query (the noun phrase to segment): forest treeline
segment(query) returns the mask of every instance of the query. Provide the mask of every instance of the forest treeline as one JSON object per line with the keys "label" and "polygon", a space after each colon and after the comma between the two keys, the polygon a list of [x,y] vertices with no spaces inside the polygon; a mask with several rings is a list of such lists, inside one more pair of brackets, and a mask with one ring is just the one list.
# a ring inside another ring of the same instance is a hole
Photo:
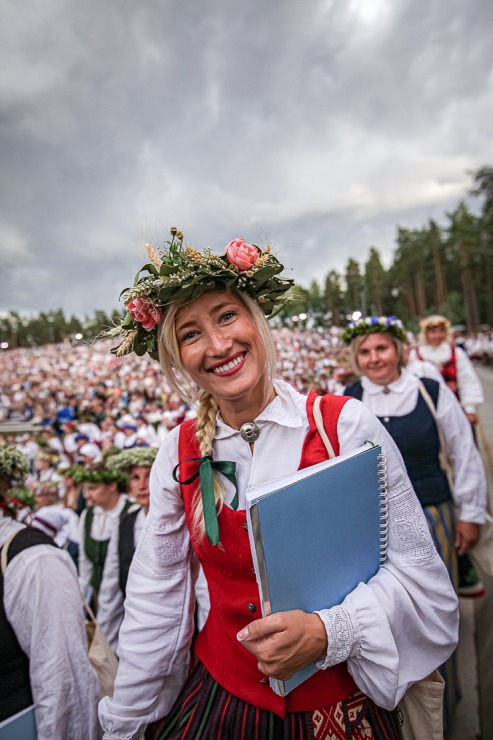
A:
{"label": "forest treeline", "polygon": [[[299,299],[281,311],[278,321],[290,326],[304,315],[302,322],[312,326],[344,326],[349,315],[356,311],[369,315],[398,315],[410,329],[416,330],[420,318],[431,313],[446,314],[455,325],[464,325],[469,333],[493,326],[493,167],[485,166],[471,173],[471,185],[468,192],[477,208],[473,211],[463,198],[452,212],[446,214],[446,223],[442,227],[432,220],[418,229],[398,228],[392,263],[388,269],[383,266],[378,248],[372,245],[365,263],[350,257],[343,272],[330,270],[322,282],[314,280],[308,288],[300,288]],[[122,315],[116,310],[109,316],[100,310],[82,320],[74,316],[67,318],[61,309],[28,317],[13,311],[0,315],[0,343],[1,347],[33,346],[62,341],[91,341]]]}
{"label": "forest treeline", "polygon": [[474,213],[463,199],[452,212],[446,214],[446,225],[440,226],[432,219],[420,229],[398,228],[392,263],[388,270],[383,267],[378,247],[371,247],[366,262],[362,263],[352,258],[348,260],[344,273],[333,270],[328,273],[322,285],[313,280],[309,289],[303,291],[304,299],[297,309],[337,325],[345,325],[348,315],[357,310],[366,315],[398,315],[410,329],[416,330],[420,318],[431,313],[446,314],[455,325],[464,325],[468,332],[477,332],[480,328],[493,327],[493,167],[485,166],[470,174],[472,179],[468,195],[475,199],[479,208]]}

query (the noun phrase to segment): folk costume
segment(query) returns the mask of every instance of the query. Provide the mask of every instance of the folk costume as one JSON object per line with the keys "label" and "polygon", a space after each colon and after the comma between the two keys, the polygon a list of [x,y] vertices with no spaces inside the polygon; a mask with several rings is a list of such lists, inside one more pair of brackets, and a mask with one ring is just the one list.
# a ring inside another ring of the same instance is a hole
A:
{"label": "folk costume", "polygon": [[[5,574],[0,568],[0,723],[34,704],[38,740],[52,740],[56,738],[69,738],[75,740],[96,740],[101,736],[96,709],[100,694],[98,679],[88,660],[87,642],[76,571],[69,554],[55,545],[51,537],[37,529],[26,527],[9,516],[10,500],[4,483],[24,479],[29,471],[28,460],[16,448],[5,446],[0,449],[0,552],[6,556]],[[19,476],[22,471],[22,457],[25,461],[24,474]]]}
{"label": "folk costume", "polygon": [[430,316],[420,322],[421,329],[419,345],[417,352],[420,359],[434,363],[439,369],[446,384],[456,395],[466,413],[475,414],[479,405],[483,403],[484,396],[480,380],[466,352],[459,347],[455,346],[449,338],[436,347],[432,346],[426,340],[426,329],[440,326],[448,330],[451,322],[443,316]]}
{"label": "folk costume", "polygon": [[[458,562],[454,544],[456,509],[448,479],[439,462],[440,444],[436,421],[419,388],[421,382],[432,401],[440,428],[447,447],[446,452],[454,473],[454,497],[458,508],[457,515],[460,520],[479,524],[484,522],[486,502],[486,477],[480,456],[475,444],[469,423],[453,393],[446,385],[424,376],[420,380],[411,372],[403,368],[397,380],[385,386],[373,382],[366,376],[344,389],[344,393],[359,400],[376,415],[396,444],[403,457],[407,471],[424,512],[435,546],[446,565],[453,584],[458,587]],[[453,657],[442,669],[446,684],[446,725],[451,720],[454,708],[460,696],[456,662]]]}
{"label": "folk costume", "polygon": [[[344,389],[344,393],[361,401],[376,415],[385,427],[401,452],[414,489],[423,507],[436,506],[452,499],[447,477],[438,462],[439,447],[438,434],[435,421],[418,388],[417,378],[404,368],[398,380],[386,386],[378,385],[365,377]],[[434,402],[436,413],[447,447],[447,455],[454,471],[454,497],[458,506],[458,517],[462,520],[480,524],[484,522],[486,502],[486,480],[484,468],[467,421],[451,391],[442,384],[432,379],[422,378],[422,382]]]}
{"label": "folk costume", "polygon": [[80,520],[81,536],[81,545],[79,553],[79,579],[82,592],[86,594],[90,587],[95,595],[99,592],[107,551],[112,531],[117,526],[132,504],[127,499],[126,495],[121,495],[117,504],[111,511],[104,511],[100,506],[88,507],[82,512]]}
{"label": "folk costume", "polygon": [[[274,377],[274,352],[266,349],[264,370],[260,378],[273,400],[252,418],[255,443],[251,445],[251,423],[235,430],[201,396],[198,417],[202,426],[195,435],[193,422],[182,424],[165,436],[152,469],[150,509],[129,571],[124,617],[119,637],[119,666],[113,697],[105,697],[99,705],[105,740],[137,740],[148,724],[166,717],[157,737],[177,740],[199,736],[205,740],[229,737],[255,739],[274,737],[397,738],[398,731],[393,710],[410,684],[427,675],[449,656],[457,642],[458,620],[457,600],[444,565],[435,550],[420,506],[393,441],[376,418],[355,399],[323,400],[324,424],[335,449],[343,455],[371,439],[387,453],[389,528],[388,560],[368,583],[360,583],[339,606],[317,612],[325,628],[328,648],[318,661],[319,672],[284,698],[277,697],[258,668],[257,658],[237,640],[238,631],[262,616],[246,529],[245,490],[328,456],[312,420],[313,393],[307,398]],[[214,255],[208,247],[201,252],[183,244],[183,235],[172,227],[172,238],[159,253],[147,244],[150,261],[137,275],[133,287],[123,292],[128,312],[122,323],[105,334],[124,338],[113,351],[118,357],[133,351],[159,357],[169,383],[186,398],[191,398],[190,375],[182,360],[172,310],[208,291],[231,292],[231,300],[249,311],[258,338],[268,331],[258,309],[266,316],[288,300],[292,281],[279,275],[284,268],[270,252],[237,238],[228,244],[223,255]],[[188,677],[189,650],[194,630],[194,583],[199,559],[207,578],[212,603],[209,617],[195,644],[199,662]],[[198,466],[207,473],[213,466],[224,487],[223,495],[209,488],[207,474],[200,485],[206,534],[201,540],[192,524],[192,500],[197,484],[186,484],[188,457],[199,457]],[[254,354],[251,367],[260,366],[253,341],[242,341],[241,330],[233,343],[245,349],[223,356],[228,369],[213,368],[225,376]],[[185,335],[195,338],[204,329],[205,353],[211,345],[208,320],[195,331],[197,318]],[[211,332],[229,325],[222,315]]]}
{"label": "folk costume", "polygon": [[108,544],[107,551],[104,563],[102,579],[98,594],[98,621],[114,652],[116,652],[118,645],[118,633],[124,614],[124,601],[129,568],[141,533],[146,514],[142,508],[136,504],[132,504],[125,515],[113,528]]}
{"label": "folk costume", "polygon": [[[434,315],[424,318],[420,323],[419,347],[418,351],[420,356],[436,364],[442,375],[446,384],[455,394],[468,417],[472,427],[473,434],[476,441],[477,408],[484,400],[481,382],[466,352],[454,344],[450,330],[450,322],[446,317],[439,315]],[[484,595],[485,591],[483,584],[472,562],[467,553],[458,557],[459,582],[458,590],[459,596],[476,598]],[[445,339],[436,347],[430,343],[429,330],[438,329],[445,333]]]}
{"label": "folk costume", "polygon": [[[18,542],[14,539],[9,549],[9,562],[3,583],[3,614],[0,623],[2,706],[1,720],[34,703],[37,728],[39,740],[51,740],[55,738],[70,738],[74,740],[97,740],[100,736],[97,707],[100,696],[98,680],[87,657],[87,641],[75,567],[68,553],[56,547],[44,533],[24,527],[0,513],[0,548],[14,532],[23,532],[47,540],[39,543]],[[8,662],[6,652],[11,644],[4,629],[14,636],[19,647],[8,655],[21,655],[26,667]],[[14,693],[7,693],[9,685]]]}
{"label": "folk costume", "polygon": [[[341,455],[361,445],[367,438],[383,446],[387,454],[390,526],[389,561],[368,584],[360,584],[339,606],[318,612],[327,630],[329,649],[318,665],[323,670],[314,677],[322,683],[311,697],[296,690],[283,699],[275,695],[256,668],[256,660],[236,641],[236,631],[261,613],[245,528],[245,487],[273,479],[273,471],[293,472],[304,458],[313,463],[320,453],[320,444],[310,427],[306,398],[282,382],[275,382],[276,397],[255,421],[261,431],[253,452],[238,431],[227,426],[218,415],[213,459],[235,460],[239,495],[238,511],[229,508],[234,496],[234,487],[225,481],[228,490],[219,521],[223,550],[204,541],[197,551],[209,580],[212,611],[197,650],[201,660],[192,680],[203,683],[202,667],[233,696],[227,706],[243,702],[245,727],[250,725],[255,707],[267,721],[303,722],[309,713],[312,732],[315,713],[361,692],[379,706],[392,711],[410,683],[422,677],[447,658],[457,642],[457,601],[443,564],[433,546],[423,514],[392,440],[377,419],[352,398],[343,404],[335,426]],[[113,698],[106,697],[100,704],[100,717],[107,739],[137,738],[145,725],[169,714],[187,676],[188,653],[193,630],[193,549],[187,521],[188,505],[179,486],[169,474],[180,460],[181,432],[179,427],[166,436],[151,474],[151,508],[129,574],[125,617],[120,632],[120,665]],[[419,614],[411,604],[420,603]]]}
{"label": "folk costume", "polygon": [[[79,581],[81,590],[88,602],[92,602],[93,609],[97,612],[97,600],[103,574],[104,565],[107,554],[111,533],[128,511],[132,504],[126,494],[120,493],[116,504],[113,509],[106,510],[99,506],[90,506],[84,509],[80,517]],[[82,468],[74,473],[74,480],[76,484],[92,483],[105,484],[116,483],[119,491],[126,485],[128,480],[126,475],[120,471],[107,469],[102,463],[92,467]]]}
{"label": "folk costume", "polygon": [[[141,535],[147,512],[144,508],[134,502],[111,533],[104,565],[102,579],[98,595],[98,621],[114,652],[118,651],[118,634],[124,615],[124,603],[129,570],[137,545]],[[132,467],[151,467],[157,452],[156,448],[143,447],[124,450],[108,458],[106,464],[109,469],[123,471],[131,478]],[[197,606],[197,626],[200,630],[206,621],[210,605],[207,584],[202,570],[200,569],[195,587]]]}

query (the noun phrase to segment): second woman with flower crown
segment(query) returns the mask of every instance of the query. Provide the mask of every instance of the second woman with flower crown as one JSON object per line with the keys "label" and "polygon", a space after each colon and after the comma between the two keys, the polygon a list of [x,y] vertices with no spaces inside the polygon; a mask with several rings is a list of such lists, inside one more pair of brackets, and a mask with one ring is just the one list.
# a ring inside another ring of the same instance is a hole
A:
{"label": "second woman with flower crown", "polygon": [[[389,549],[387,562],[369,582],[359,584],[339,606],[309,614],[298,610],[262,617],[246,526],[245,491],[249,486],[268,481],[325,459],[311,413],[315,395],[303,396],[275,377],[275,350],[266,317],[282,304],[292,281],[280,276],[283,268],[267,248],[264,252],[238,238],[228,245],[224,256],[188,248],[174,231],[161,255],[148,246],[151,261],[126,293],[127,319],[109,334],[125,336],[115,354],[158,352],[167,381],[188,400],[197,402],[197,419],[185,422],[165,438],[152,469],[150,510],[129,573],[124,621],[120,633],[120,662],[113,698],[105,697],[99,708],[106,739],[140,738],[147,725],[164,718],[155,737],[162,738],[357,738],[399,738],[399,730],[395,708],[410,684],[428,675],[451,654],[457,639],[457,601],[445,568],[432,543],[423,514],[392,440],[377,420],[359,401],[326,395],[322,403],[324,423],[337,454],[347,453],[371,439],[386,451],[389,507]],[[189,651],[194,629],[194,583],[199,559],[208,581],[211,605],[210,615],[194,646],[199,663],[188,673]],[[268,677],[286,679],[314,659],[321,670],[282,699],[270,689]],[[320,568],[338,567],[337,563],[320,563]]]}

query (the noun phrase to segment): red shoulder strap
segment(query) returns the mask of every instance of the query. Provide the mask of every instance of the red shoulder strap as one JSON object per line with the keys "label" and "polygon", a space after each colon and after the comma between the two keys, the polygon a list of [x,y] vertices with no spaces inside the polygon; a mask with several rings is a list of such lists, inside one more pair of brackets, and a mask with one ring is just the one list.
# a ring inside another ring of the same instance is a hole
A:
{"label": "red shoulder strap", "polygon": [[178,460],[180,464],[179,474],[180,480],[185,480],[193,474],[197,467],[197,463],[186,461],[187,458],[200,457],[200,449],[199,442],[196,435],[197,419],[190,419],[180,423],[178,446]]}
{"label": "red shoulder strap", "polygon": [[[317,430],[313,414],[313,405],[317,394],[311,391],[307,398],[307,413],[309,425],[309,429],[305,438],[301,457],[300,468],[308,467],[308,466],[327,459],[328,455],[324,444]],[[337,426],[339,417],[341,410],[350,397],[327,394],[322,397],[320,409],[321,411],[325,430],[333,447],[335,454],[339,456],[340,448],[337,433]]]}

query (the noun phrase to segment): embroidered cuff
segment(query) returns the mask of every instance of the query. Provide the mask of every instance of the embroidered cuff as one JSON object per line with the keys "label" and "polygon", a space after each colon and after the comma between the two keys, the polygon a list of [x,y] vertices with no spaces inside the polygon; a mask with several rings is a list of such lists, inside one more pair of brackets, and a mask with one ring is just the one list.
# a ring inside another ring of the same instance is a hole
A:
{"label": "embroidered cuff", "polygon": [[348,612],[341,606],[336,606],[329,609],[314,612],[320,617],[324,624],[326,631],[328,642],[328,649],[325,657],[319,659],[316,663],[318,669],[322,670],[345,661],[350,655],[354,642],[354,632],[352,623]]}

